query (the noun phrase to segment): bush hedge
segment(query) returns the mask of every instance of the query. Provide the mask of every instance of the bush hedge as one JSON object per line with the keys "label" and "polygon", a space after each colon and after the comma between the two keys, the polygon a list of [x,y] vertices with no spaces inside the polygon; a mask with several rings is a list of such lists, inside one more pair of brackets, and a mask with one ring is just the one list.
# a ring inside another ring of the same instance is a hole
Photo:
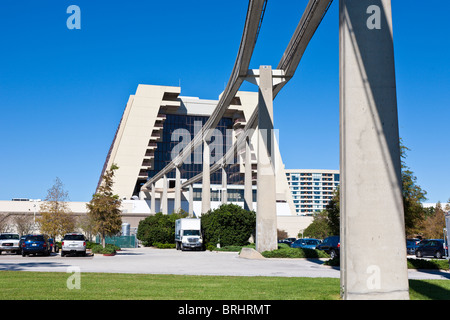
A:
{"label": "bush hedge", "polygon": [[171,243],[162,243],[156,242],[151,245],[153,246],[160,249],[171,249],[176,247],[176,245]]}
{"label": "bush hedge", "polygon": [[307,258],[311,259],[318,258],[328,258],[329,255],[320,250],[308,249],[296,248],[292,248],[288,247],[286,248],[280,248],[276,250],[269,251],[265,251],[261,253],[264,257],[269,258]]}
{"label": "bush hedge", "polygon": [[101,244],[94,244],[96,245],[92,245],[92,249],[91,247],[92,253],[103,254],[115,254],[117,250],[120,250],[120,248],[112,244],[106,244],[104,249]]}
{"label": "bush hedge", "polygon": [[202,231],[206,248],[216,247],[219,243],[221,247],[232,246],[242,246],[247,244],[250,237],[254,232],[256,225],[256,215],[254,211],[248,211],[237,205],[233,204],[224,204],[215,210],[211,210],[201,216]]}
{"label": "bush hedge", "polygon": [[430,269],[445,270],[449,270],[449,261],[445,259],[433,259],[429,260],[419,259],[413,259],[409,258],[407,259],[408,269]]}
{"label": "bush hedge", "polygon": [[165,215],[161,213],[157,213],[144,219],[139,222],[137,234],[137,238],[142,242],[144,246],[151,246],[155,243],[166,244],[175,244],[175,220],[186,217],[188,215],[184,212],[180,213],[174,213],[169,215]]}

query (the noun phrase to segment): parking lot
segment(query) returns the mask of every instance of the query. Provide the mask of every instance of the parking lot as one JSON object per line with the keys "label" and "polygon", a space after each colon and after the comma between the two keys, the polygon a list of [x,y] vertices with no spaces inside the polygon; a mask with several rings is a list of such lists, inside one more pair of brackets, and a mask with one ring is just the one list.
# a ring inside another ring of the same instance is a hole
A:
{"label": "parking lot", "polygon": [[[250,259],[240,258],[237,252],[186,251],[184,252],[173,249],[144,248],[123,249],[114,256],[93,255],[89,254],[85,257],[77,256],[70,256],[62,257],[58,254],[53,253],[49,256],[35,256],[23,257],[19,255],[2,253],[0,257],[0,271],[11,270],[19,271],[64,272],[73,267],[78,267],[81,272],[169,274],[200,275],[249,276],[305,277],[321,277],[340,278],[340,269],[323,265],[323,260],[317,259],[283,259],[279,258],[261,259]],[[450,273],[441,271],[423,271],[409,270],[409,279],[450,279]]]}

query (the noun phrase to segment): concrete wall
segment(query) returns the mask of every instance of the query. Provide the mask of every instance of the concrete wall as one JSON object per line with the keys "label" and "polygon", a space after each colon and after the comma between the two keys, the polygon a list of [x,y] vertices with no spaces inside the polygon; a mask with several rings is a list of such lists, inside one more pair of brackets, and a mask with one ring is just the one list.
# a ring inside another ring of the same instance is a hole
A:
{"label": "concrete wall", "polygon": [[130,199],[133,193],[140,171],[143,167],[143,162],[152,134],[158,114],[162,105],[173,103],[181,104],[178,102],[163,102],[164,93],[170,93],[176,95],[180,93],[180,87],[174,87],[143,85],[139,85],[135,95],[130,96],[115,138],[111,147],[111,151],[105,167],[107,171],[113,163],[117,164],[119,168],[115,174],[115,181],[113,193],[121,195],[119,197]]}
{"label": "concrete wall", "polygon": [[288,237],[293,237],[298,238],[298,234],[303,230],[307,228],[313,221],[313,217],[307,216],[277,216],[277,222],[278,224],[277,229],[286,231],[288,233]]}

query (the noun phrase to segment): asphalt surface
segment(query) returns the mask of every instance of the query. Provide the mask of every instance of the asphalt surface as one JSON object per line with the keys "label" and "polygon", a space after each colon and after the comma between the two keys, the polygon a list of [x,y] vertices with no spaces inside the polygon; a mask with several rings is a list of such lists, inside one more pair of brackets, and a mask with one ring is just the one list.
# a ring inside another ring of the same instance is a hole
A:
{"label": "asphalt surface", "polygon": [[[319,277],[340,278],[340,268],[325,266],[322,259],[280,259],[276,258],[264,259],[250,259],[242,258],[235,252],[185,251],[178,251],[173,249],[136,248],[119,251],[115,256],[91,255],[84,257],[70,256],[62,257],[58,254],[53,253],[50,257],[38,256],[21,257],[21,255],[5,254],[0,255],[0,271],[10,270],[21,271],[67,272],[76,266],[82,272],[115,273],[160,274],[207,275],[246,276],[306,277]],[[450,279],[450,272],[436,271],[423,271],[409,270],[409,279]]]}

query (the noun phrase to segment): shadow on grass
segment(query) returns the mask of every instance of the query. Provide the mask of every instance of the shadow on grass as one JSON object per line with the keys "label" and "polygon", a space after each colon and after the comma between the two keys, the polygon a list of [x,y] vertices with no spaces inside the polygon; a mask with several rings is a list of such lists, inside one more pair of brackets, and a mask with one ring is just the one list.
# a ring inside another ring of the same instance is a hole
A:
{"label": "shadow on grass", "polygon": [[0,271],[23,271],[28,270],[31,268],[54,268],[52,267],[59,268],[63,267],[66,268],[70,266],[71,265],[63,263],[55,262],[54,262],[28,261],[30,262],[18,263],[0,263]]}
{"label": "shadow on grass", "polygon": [[[431,280],[425,281],[427,280],[409,280],[410,291],[410,295],[412,299],[417,299],[421,300],[425,299],[436,300],[450,300],[450,286],[444,287],[437,284]],[[442,284],[447,284],[448,281],[442,282],[442,280],[437,283]]]}

